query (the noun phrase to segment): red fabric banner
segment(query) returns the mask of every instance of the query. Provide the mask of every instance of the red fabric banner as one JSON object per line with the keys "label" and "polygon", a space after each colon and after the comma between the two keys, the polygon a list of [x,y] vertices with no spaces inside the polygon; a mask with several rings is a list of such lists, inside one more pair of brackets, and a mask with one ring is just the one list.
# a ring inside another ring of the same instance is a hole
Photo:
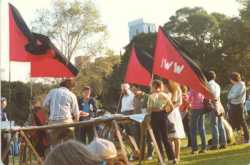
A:
{"label": "red fabric banner", "polygon": [[149,85],[151,81],[151,74],[139,63],[134,46],[131,51],[129,62],[127,68],[126,74],[125,77],[124,82],[129,83],[140,85],[149,86]]}
{"label": "red fabric banner", "polygon": [[[31,62],[31,76],[34,77],[75,77],[78,71],[72,64],[67,62],[65,57],[63,55],[59,55],[59,52],[54,46],[47,36],[32,33],[15,7],[9,4],[9,51],[10,61],[25,62]],[[30,46],[28,51],[27,47]],[[41,42],[43,42],[43,46]],[[58,60],[60,56],[60,60]]]}
{"label": "red fabric banner", "polygon": [[16,24],[14,19],[12,11],[10,5],[9,8],[9,45],[10,60],[12,61],[23,62],[27,62],[31,60],[32,55],[28,53],[25,49],[25,46],[28,42],[28,40],[21,31]]}
{"label": "red fabric banner", "polygon": [[169,39],[164,32],[163,29],[159,28],[157,36],[155,52],[154,56],[153,73],[161,77],[166,79],[173,80],[181,84],[189,86],[192,89],[205,95],[205,97],[210,98],[212,96],[205,84],[201,81],[188,62],[183,58],[181,54]]}
{"label": "red fabric banner", "polygon": [[45,58],[45,59],[37,61],[35,61],[31,62],[31,77],[52,77],[59,78],[74,77],[74,76],[70,70],[63,65],[64,64],[58,62],[57,60],[50,58]]}

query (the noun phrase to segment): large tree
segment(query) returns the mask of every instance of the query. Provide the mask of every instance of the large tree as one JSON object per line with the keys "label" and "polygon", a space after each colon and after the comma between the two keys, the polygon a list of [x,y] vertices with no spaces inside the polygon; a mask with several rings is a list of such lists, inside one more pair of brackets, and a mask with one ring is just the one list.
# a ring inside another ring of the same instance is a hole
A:
{"label": "large tree", "polygon": [[194,8],[183,8],[176,11],[176,12],[164,26],[164,29],[179,41],[184,48],[190,52],[190,57],[196,61],[204,70],[213,69],[217,71],[220,82],[224,83],[228,83],[228,74],[233,71],[238,71],[242,73],[245,77],[250,76],[247,70],[247,65],[245,64],[249,62],[248,48],[249,36],[246,27],[243,22],[240,18],[232,18],[220,13],[213,13],[209,14],[202,8],[196,7]]}
{"label": "large tree", "polygon": [[191,58],[195,59],[202,67],[206,67],[207,61],[220,45],[220,41],[218,39],[217,35],[219,27],[218,21],[214,16],[209,14],[202,8],[197,7],[193,8],[189,8],[185,7],[176,11],[176,14],[170,17],[170,21],[165,24],[164,27],[165,31],[169,32],[173,37],[176,37],[179,42],[190,52]]}
{"label": "large tree", "polygon": [[106,26],[101,23],[99,11],[97,9],[94,3],[90,0],[81,1],[79,0],[54,0],[53,4],[51,9],[45,9],[37,11],[37,16],[32,23],[32,30],[36,32],[42,33],[49,36],[59,47],[59,48],[67,58],[67,59],[71,60],[72,57],[80,52],[89,55],[95,55],[101,52],[105,44],[105,40],[107,36]]}
{"label": "large tree", "polygon": [[109,109],[110,107],[106,104],[109,104],[110,100],[114,99],[115,95],[114,96],[114,91],[110,90],[110,85],[116,80],[112,80],[108,79],[110,76],[113,71],[114,73],[114,66],[119,64],[120,62],[120,56],[116,55],[112,51],[108,50],[105,54],[104,56],[96,58],[95,58],[94,62],[90,57],[87,61],[87,57],[85,60],[84,64],[80,68],[80,72],[76,80],[77,83],[74,92],[79,96],[83,95],[82,94],[82,90],[83,86],[90,86],[92,89],[92,95],[97,98],[97,99],[101,104]]}
{"label": "large tree", "polygon": [[[246,21],[239,18],[233,18],[220,13],[209,13],[201,7],[189,8],[185,7],[176,11],[174,15],[170,17],[169,21],[165,23],[164,30],[170,34],[174,38],[189,52],[189,56],[205,71],[211,69],[215,70],[218,76],[218,80],[223,86],[229,84],[228,78],[229,72],[236,71],[241,72],[244,78],[250,77],[249,66],[248,64],[250,60],[249,51],[249,43],[250,35],[248,32],[248,28],[245,24]],[[119,95],[120,85],[123,81],[124,74],[127,66],[130,52],[131,44],[135,43],[153,55],[154,52],[155,34],[141,34],[136,36],[126,48],[125,52],[122,56],[120,65],[117,66],[110,78],[112,85],[111,89],[116,92],[116,99]],[[248,10],[250,11],[250,6]]]}

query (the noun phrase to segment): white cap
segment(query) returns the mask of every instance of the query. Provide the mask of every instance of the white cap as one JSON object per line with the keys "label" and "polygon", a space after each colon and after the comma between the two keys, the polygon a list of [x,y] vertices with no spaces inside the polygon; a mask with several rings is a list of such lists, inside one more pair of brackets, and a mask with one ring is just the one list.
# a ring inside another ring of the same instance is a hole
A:
{"label": "white cap", "polygon": [[126,90],[128,90],[130,87],[131,86],[127,83],[123,83],[121,86],[121,89]]}
{"label": "white cap", "polygon": [[112,159],[116,157],[117,155],[117,151],[114,144],[110,141],[103,139],[99,138],[95,138],[91,143],[86,146],[89,151],[96,155],[100,158],[104,160]]}

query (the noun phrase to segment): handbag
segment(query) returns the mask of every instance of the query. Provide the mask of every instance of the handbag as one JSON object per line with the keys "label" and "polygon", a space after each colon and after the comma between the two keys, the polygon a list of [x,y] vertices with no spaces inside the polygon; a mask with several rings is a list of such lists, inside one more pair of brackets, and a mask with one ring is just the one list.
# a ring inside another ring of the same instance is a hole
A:
{"label": "handbag", "polygon": [[205,113],[208,113],[214,111],[216,115],[217,116],[221,116],[223,115],[225,111],[224,112],[224,108],[220,101],[216,100],[204,99],[203,103],[204,105],[204,109]]}
{"label": "handbag", "polygon": [[203,102],[204,108],[204,112],[207,113],[208,113],[214,110],[214,106],[211,100],[209,99],[204,99]]}

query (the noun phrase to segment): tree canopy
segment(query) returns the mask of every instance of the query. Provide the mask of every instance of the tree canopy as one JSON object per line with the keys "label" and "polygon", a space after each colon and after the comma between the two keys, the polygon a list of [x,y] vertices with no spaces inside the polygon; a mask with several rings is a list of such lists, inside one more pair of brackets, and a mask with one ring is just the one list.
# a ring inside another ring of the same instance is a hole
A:
{"label": "tree canopy", "polygon": [[[58,42],[65,54],[70,58],[78,51],[84,50],[83,54],[87,55],[84,62],[79,66],[80,72],[77,78],[77,84],[74,91],[80,97],[82,87],[86,85],[91,86],[93,91],[93,95],[99,101],[100,105],[111,111],[115,110],[120,96],[120,86],[123,81],[129,58],[132,44],[135,44],[149,53],[153,56],[154,52],[156,35],[155,33],[141,34],[137,35],[128,45],[124,47],[125,51],[121,56],[116,55],[110,50],[105,53],[101,53],[101,56],[92,60],[92,54],[96,54],[96,51],[102,50],[103,42],[102,38],[106,32],[106,28],[99,20],[99,14],[92,1],[66,1],[55,1],[54,10],[40,11],[33,27],[38,31],[42,31],[50,36]],[[229,73],[233,71],[240,72],[244,80],[249,81],[250,73],[250,36],[250,0],[238,0],[242,5],[239,17],[233,17],[227,16],[221,13],[209,13],[204,9],[200,7],[196,7],[192,8],[186,7],[177,10],[163,26],[164,30],[174,38],[188,51],[190,56],[204,71],[212,69],[216,71],[218,81],[224,90],[229,84],[228,77]],[[15,112],[14,120],[23,120],[28,112],[30,91],[27,84],[17,82],[11,85],[14,91],[11,95],[14,103],[11,107],[10,113]],[[33,90],[38,96],[43,97],[51,87],[44,87],[40,84],[36,84]],[[8,95],[7,86],[7,82],[2,85],[2,90],[5,96]],[[97,36],[101,37],[96,40],[91,37],[98,35]],[[89,47],[91,49],[84,49]]]}
{"label": "tree canopy", "polygon": [[95,55],[101,52],[104,48],[107,35],[106,27],[101,21],[99,12],[96,7],[93,1],[87,0],[83,2],[79,0],[72,0],[68,1],[64,0],[57,0],[53,2],[52,9],[45,9],[37,11],[37,15],[35,19],[32,24],[32,30],[47,35],[54,40],[59,47],[62,52],[67,58],[69,61],[75,55],[80,54],[78,53],[89,55]]}

